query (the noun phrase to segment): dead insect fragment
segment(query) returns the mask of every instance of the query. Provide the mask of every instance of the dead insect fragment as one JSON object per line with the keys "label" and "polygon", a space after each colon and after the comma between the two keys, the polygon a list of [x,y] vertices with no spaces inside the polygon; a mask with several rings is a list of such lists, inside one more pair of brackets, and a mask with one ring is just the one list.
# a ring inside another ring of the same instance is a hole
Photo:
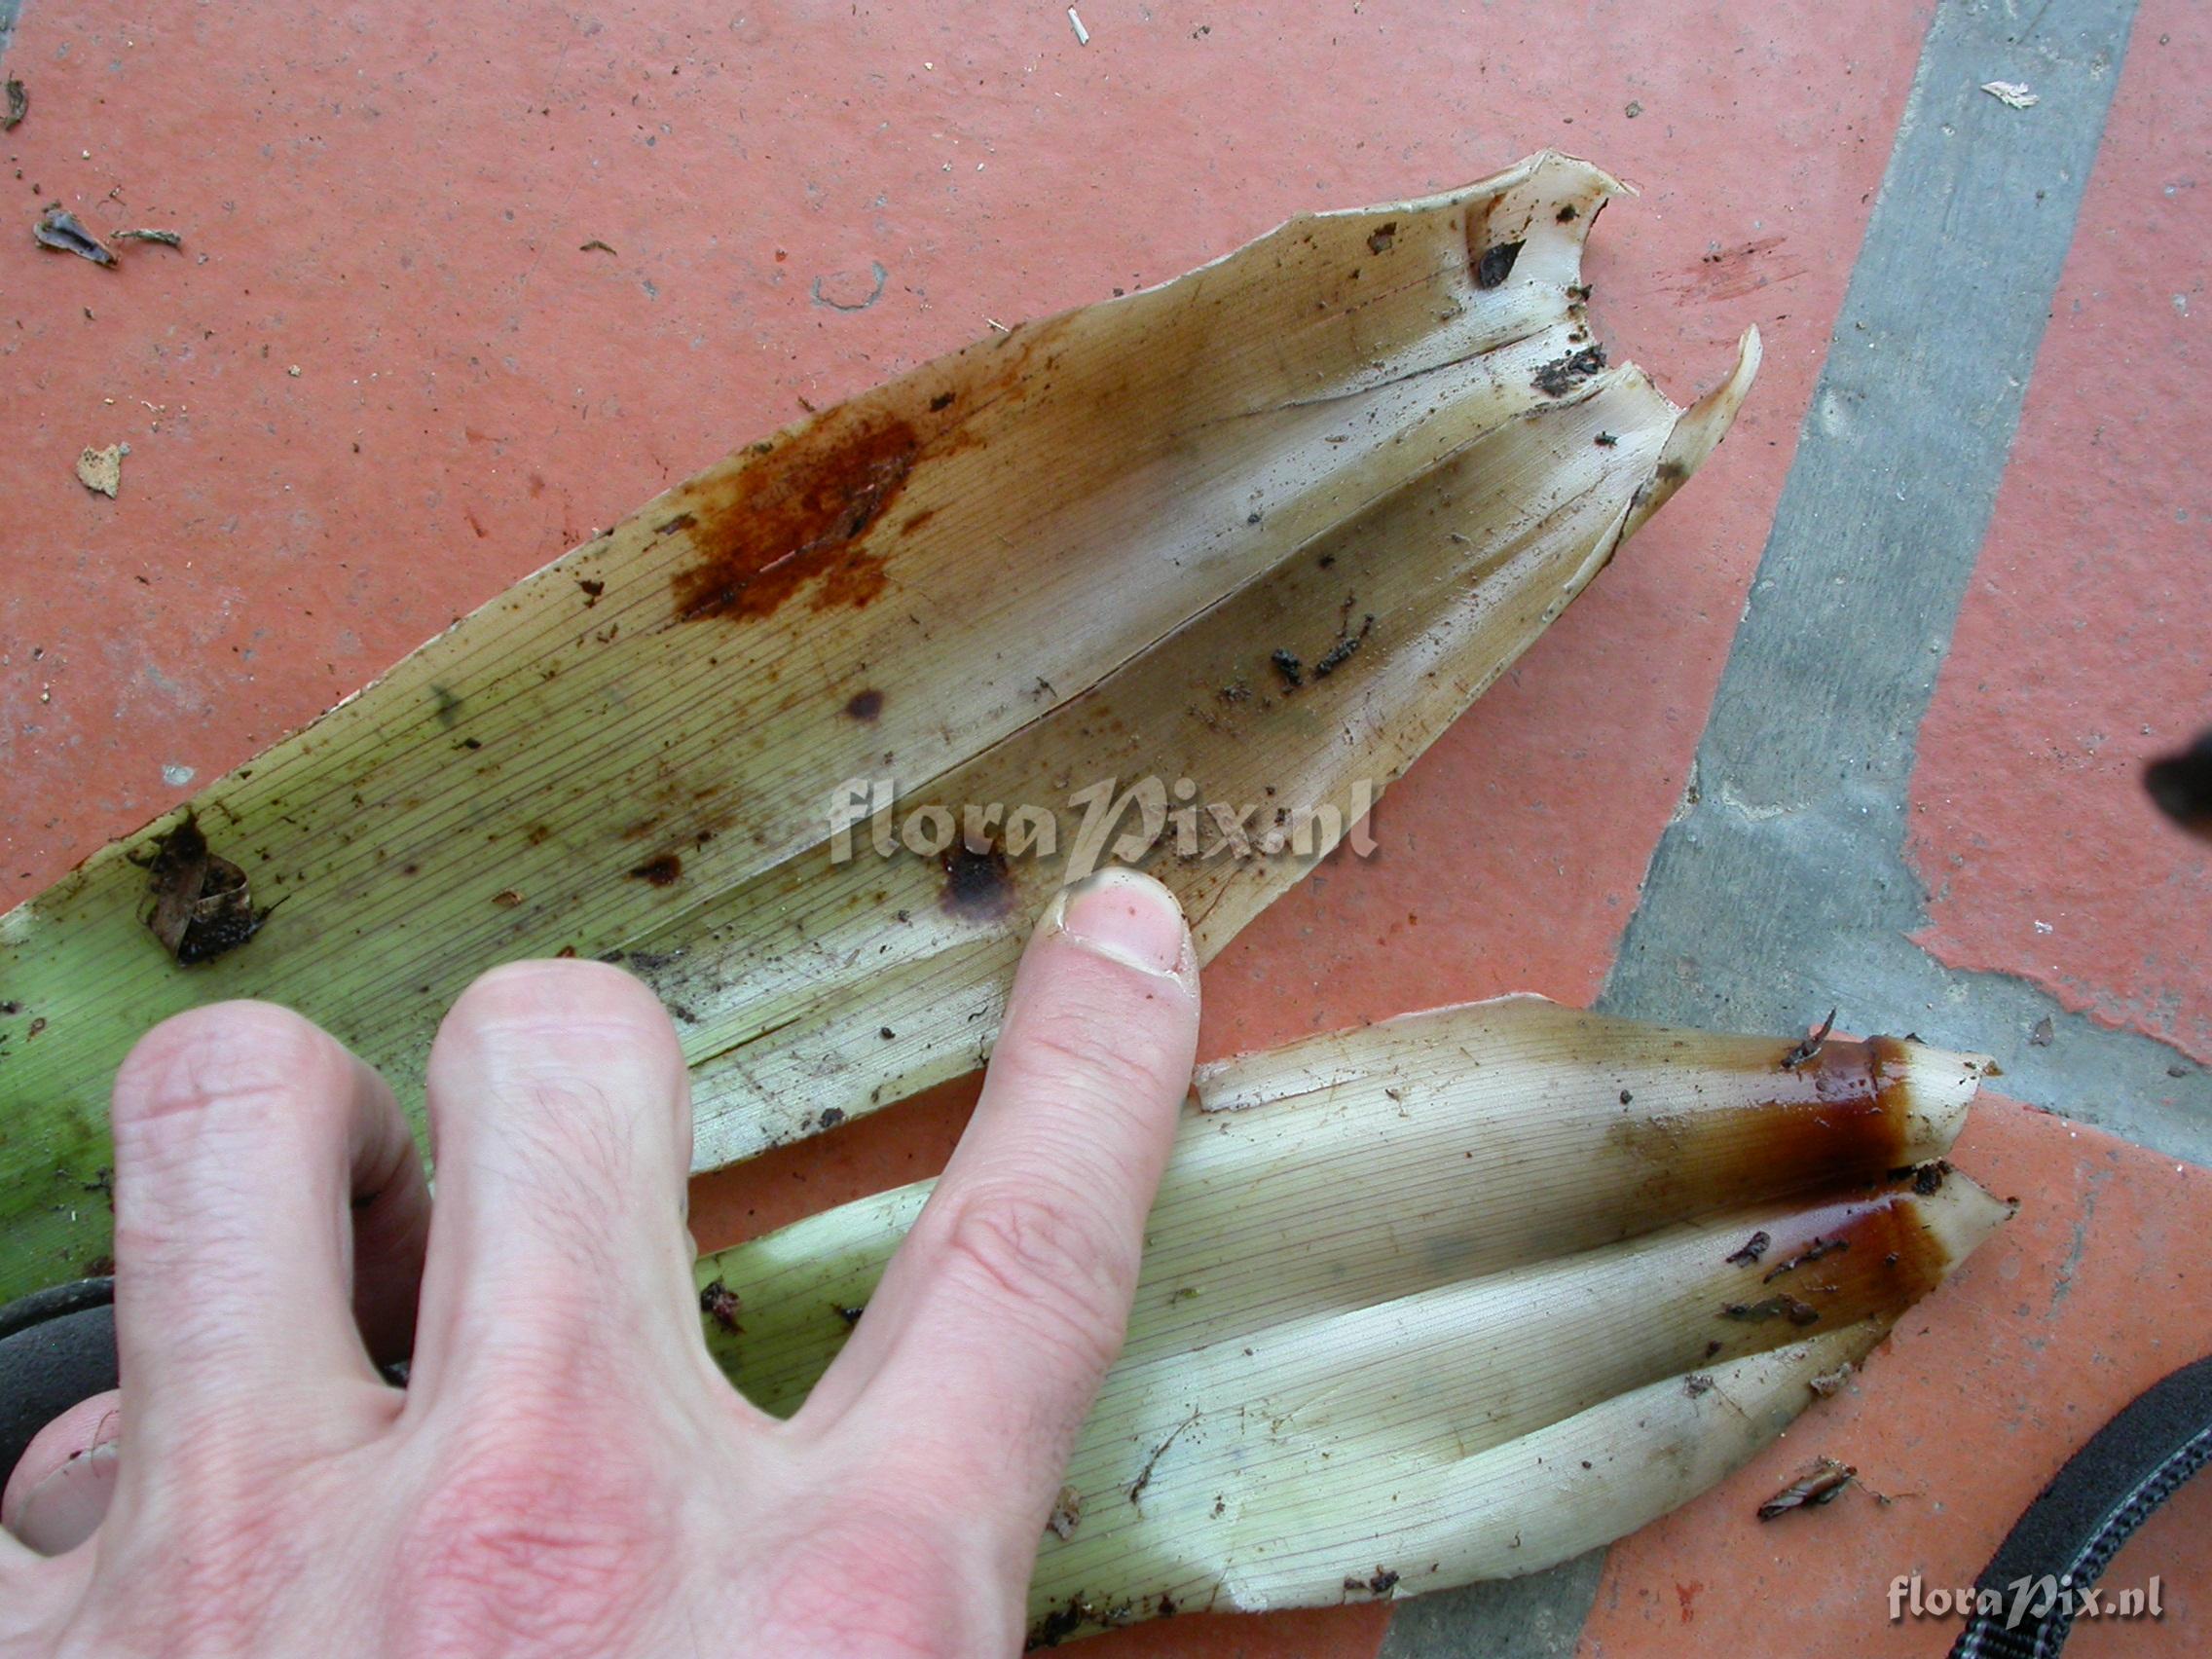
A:
{"label": "dead insect fragment", "polygon": [[50,207],[33,228],[34,240],[48,249],[72,253],[103,266],[112,267],[117,264],[117,256],[87,230],[75,216],[56,205]]}
{"label": "dead insect fragment", "polygon": [[181,250],[181,234],[172,230],[146,228],[131,228],[117,231],[110,234],[109,240],[116,242],[136,241],[159,244]]}
{"label": "dead insect fragment", "polygon": [[1285,648],[1278,648],[1271,653],[1271,662],[1290,687],[1298,687],[1304,684],[1304,673],[1302,661],[1296,654]]}
{"label": "dead insect fragment", "polygon": [[599,251],[618,256],[616,249],[605,240],[594,239],[579,245],[578,251]]}
{"label": "dead insect fragment", "polygon": [[1530,382],[1536,389],[1551,397],[1563,397],[1607,366],[1606,349],[1601,344],[1594,344],[1546,362],[1535,371]]}
{"label": "dead insect fragment", "polygon": [[1829,1014],[1816,1031],[1796,1044],[1786,1053],[1781,1062],[1782,1070],[1790,1071],[1804,1064],[1820,1052],[1832,1029],[1838,1011],[1832,1008]]}
{"label": "dead insect fragment", "polygon": [[1816,1238],[1806,1249],[1777,1265],[1763,1276],[1762,1282],[1770,1282],[1803,1265],[1811,1263],[1830,1254],[1845,1251],[1851,1247],[1848,1237],[1838,1236],[1830,1239]]}
{"label": "dead insect fragment", "polygon": [[1832,1502],[1856,1478],[1857,1470],[1853,1467],[1823,1456],[1797,1480],[1757,1506],[1756,1515],[1761,1522],[1770,1521],[1792,1510],[1821,1506]]}
{"label": "dead insect fragment", "polygon": [[146,920],[149,928],[180,967],[207,962],[247,941],[260,930],[268,911],[254,909],[245,873],[238,865],[211,852],[195,819],[189,817],[158,841],[148,866],[154,905]]}
{"label": "dead insect fragment", "polygon": [[1823,1398],[1831,1397],[1841,1389],[1851,1373],[1852,1365],[1847,1361],[1828,1371],[1811,1378],[1808,1382],[1808,1387],[1815,1396]]}
{"label": "dead insect fragment", "polygon": [[1770,1235],[1762,1229],[1754,1232],[1744,1245],[1723,1259],[1732,1265],[1751,1265],[1759,1261],[1771,1243]]}
{"label": "dead insect fragment", "polygon": [[741,1329],[737,1317],[740,1310],[740,1298],[719,1276],[702,1288],[699,1299],[702,1312],[723,1330],[734,1333]]}
{"label": "dead insect fragment", "polygon": [[1486,289],[1498,287],[1508,278],[1523,248],[1523,241],[1517,240],[1493,245],[1487,249],[1478,264],[1475,277],[1477,286]]}
{"label": "dead insect fragment", "polygon": [[1808,1304],[1788,1295],[1776,1295],[1751,1304],[1735,1303],[1726,1305],[1722,1310],[1723,1317],[1744,1322],[1760,1322],[1777,1317],[1786,1317],[1792,1325],[1809,1325],[1820,1320],[1819,1311]]}

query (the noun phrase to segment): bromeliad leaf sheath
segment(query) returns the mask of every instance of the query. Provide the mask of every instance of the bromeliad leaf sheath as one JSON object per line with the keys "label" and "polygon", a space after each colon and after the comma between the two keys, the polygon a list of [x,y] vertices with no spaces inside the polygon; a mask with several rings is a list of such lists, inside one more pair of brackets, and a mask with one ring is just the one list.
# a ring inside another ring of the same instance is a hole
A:
{"label": "bromeliad leaf sheath", "polygon": [[[855,781],[887,781],[907,809],[1067,805],[1086,790],[1180,785],[1238,814],[1260,845],[1185,854],[1166,836],[1144,859],[1183,901],[1208,956],[1346,831],[1360,809],[1532,641],[1720,439],[1756,368],[1753,335],[1727,379],[1685,414],[1593,340],[1578,269],[1584,233],[1618,184],[1586,164],[1547,152],[1479,185],[1412,203],[1303,218],[1170,284],[1002,333],[748,447],[483,608],[350,701],[0,921],[0,1296],[79,1272],[106,1251],[104,1090],[129,1042],[160,1016],[221,997],[272,996],[313,1017],[412,1093],[438,1014],[473,976],[501,959],[568,952],[623,960],[661,990],[693,1058],[699,1164],[719,1165],[973,1067],[986,1052],[1026,922],[1067,871],[1071,847],[1016,858],[992,829],[927,856],[843,856],[832,825]],[[1312,830],[1271,853],[1268,830]]]}

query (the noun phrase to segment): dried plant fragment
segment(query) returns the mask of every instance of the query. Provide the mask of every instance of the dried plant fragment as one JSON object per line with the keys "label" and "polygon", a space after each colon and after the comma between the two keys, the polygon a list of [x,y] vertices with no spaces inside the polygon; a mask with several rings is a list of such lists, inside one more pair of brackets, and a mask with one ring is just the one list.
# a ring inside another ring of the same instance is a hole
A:
{"label": "dried plant fragment", "polygon": [[1823,1506],[1835,1500],[1856,1479],[1857,1469],[1824,1456],[1798,1478],[1759,1505],[1755,1513],[1761,1522],[1770,1521],[1794,1510]]}
{"label": "dried plant fragment", "polygon": [[57,206],[50,206],[33,227],[34,240],[48,249],[72,253],[99,265],[113,267],[117,262],[116,255],[88,231],[74,215]]}

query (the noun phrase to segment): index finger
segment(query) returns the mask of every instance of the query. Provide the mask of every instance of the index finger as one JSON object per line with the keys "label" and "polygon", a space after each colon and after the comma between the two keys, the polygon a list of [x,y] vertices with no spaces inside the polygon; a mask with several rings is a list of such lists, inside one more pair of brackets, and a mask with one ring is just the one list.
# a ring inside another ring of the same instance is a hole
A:
{"label": "index finger", "polygon": [[921,1480],[990,1510],[1019,1548],[1032,1550],[1080,1423],[1122,1342],[1141,1256],[1144,1224],[1189,1087],[1198,1020],[1197,967],[1174,897],[1148,876],[1114,867],[1060,895],[1040,922],[1019,969],[977,1108],[943,1176],[892,1263],[846,1348],[793,1423],[893,1442],[884,1451]]}

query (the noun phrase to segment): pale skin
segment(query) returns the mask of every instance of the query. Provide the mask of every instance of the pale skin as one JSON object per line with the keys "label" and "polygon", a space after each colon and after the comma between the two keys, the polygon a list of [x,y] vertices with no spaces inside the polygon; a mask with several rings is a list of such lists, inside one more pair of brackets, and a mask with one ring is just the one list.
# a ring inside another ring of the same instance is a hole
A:
{"label": "pale skin", "polygon": [[[938,1189],[842,1353],[795,1417],[779,1422],[739,1397],[708,1359],[683,1216],[691,1130],[685,1069],[670,1020],[647,988],[615,969],[575,961],[512,964],[478,978],[448,1013],[428,1058],[426,1098],[438,1176],[434,1201],[403,1119],[384,1082],[317,1027],[268,1004],[223,1004],[169,1020],[137,1044],[114,1086],[117,1320],[122,1387],[56,1419],[24,1457],[0,1502],[0,1654],[7,1659],[297,1659],[301,1655],[635,1659],[746,1654],[784,1659],[965,1659],[1020,1650],[1027,1578],[1077,1428],[1123,1339],[1148,1209],[1188,1087],[1198,1016],[1195,962],[1173,899],[1148,879],[1117,871],[1055,902],[1028,944],[977,1109]],[[409,1387],[389,1387],[372,1362],[412,1351]]]}

